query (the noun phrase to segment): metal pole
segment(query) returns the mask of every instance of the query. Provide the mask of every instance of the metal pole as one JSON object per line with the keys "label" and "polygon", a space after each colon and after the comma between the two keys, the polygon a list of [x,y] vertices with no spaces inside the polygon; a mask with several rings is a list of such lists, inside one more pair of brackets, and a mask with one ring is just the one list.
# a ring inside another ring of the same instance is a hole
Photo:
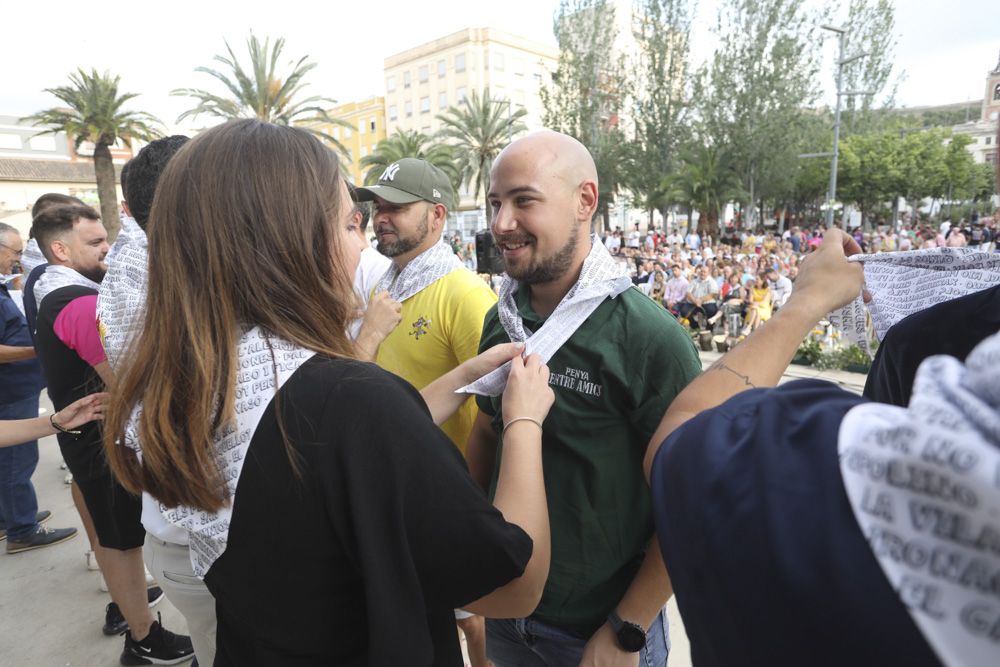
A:
{"label": "metal pole", "polygon": [[844,54],[845,32],[839,32],[839,48],[835,112],[834,135],[831,170],[827,200],[827,206],[826,225],[828,229],[833,227],[834,211],[833,207],[836,195],[839,142],[841,103],[842,75],[844,64]]}

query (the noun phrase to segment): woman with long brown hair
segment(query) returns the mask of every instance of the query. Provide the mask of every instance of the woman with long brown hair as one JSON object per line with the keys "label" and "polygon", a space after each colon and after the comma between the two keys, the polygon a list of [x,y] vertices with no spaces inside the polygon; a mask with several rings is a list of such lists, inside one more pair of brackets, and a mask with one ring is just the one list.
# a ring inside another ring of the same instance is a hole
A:
{"label": "woman with long brown hair", "polygon": [[[106,442],[111,467],[126,489],[148,492],[159,501],[165,520],[189,531],[193,567],[218,600],[217,664],[461,665],[452,609],[463,608],[489,616],[527,616],[537,603],[548,571],[549,541],[539,427],[553,401],[547,370],[535,356],[523,362],[512,346],[467,363],[425,390],[432,410],[408,383],[357,359],[346,332],[356,308],[351,281],[359,255],[347,191],[333,153],[304,131],[251,120],[232,121],[200,134],[175,154],[159,181],[148,226],[149,288],[142,331],[124,360],[107,413]],[[513,355],[512,371],[504,399],[505,457],[493,508],[469,476],[459,453],[433,422],[458,403],[452,391]]]}

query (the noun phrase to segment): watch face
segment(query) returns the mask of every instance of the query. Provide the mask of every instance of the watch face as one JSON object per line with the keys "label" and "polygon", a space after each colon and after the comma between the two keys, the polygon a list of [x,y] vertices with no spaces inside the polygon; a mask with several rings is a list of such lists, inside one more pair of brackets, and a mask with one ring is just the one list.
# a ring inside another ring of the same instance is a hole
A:
{"label": "watch face", "polygon": [[646,641],[646,635],[639,626],[626,622],[618,633],[619,642],[622,649],[631,652],[636,652],[640,651],[645,647]]}

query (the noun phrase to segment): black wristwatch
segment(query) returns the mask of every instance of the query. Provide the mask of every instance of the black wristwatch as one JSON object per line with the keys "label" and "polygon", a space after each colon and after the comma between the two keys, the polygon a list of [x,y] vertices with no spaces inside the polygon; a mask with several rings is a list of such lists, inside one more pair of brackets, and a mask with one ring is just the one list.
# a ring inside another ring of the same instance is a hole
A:
{"label": "black wristwatch", "polygon": [[608,621],[616,635],[619,647],[624,651],[633,653],[641,651],[645,647],[646,641],[646,633],[640,625],[625,621],[619,617],[614,609],[608,615]]}

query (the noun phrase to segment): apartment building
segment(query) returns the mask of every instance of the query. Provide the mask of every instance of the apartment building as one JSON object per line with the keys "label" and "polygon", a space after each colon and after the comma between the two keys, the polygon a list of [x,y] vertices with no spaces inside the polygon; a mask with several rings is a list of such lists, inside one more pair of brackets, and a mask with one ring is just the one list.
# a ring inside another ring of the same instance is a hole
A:
{"label": "apartment building", "polygon": [[524,108],[528,114],[523,120],[530,130],[540,128],[543,114],[539,91],[543,85],[547,85],[556,66],[558,51],[555,47],[542,44],[492,28],[468,28],[387,57],[384,62],[386,119],[389,135],[398,129],[415,130],[432,135],[440,129],[439,114],[451,106],[459,104],[473,91],[482,91],[489,86],[492,97],[508,100],[513,110]]}
{"label": "apartment building", "polygon": [[356,184],[362,185],[365,171],[360,164],[362,158],[373,153],[378,143],[387,136],[385,114],[385,98],[372,96],[365,100],[345,103],[328,110],[328,116],[348,122],[351,128],[327,124],[321,125],[322,129],[342,143],[350,151],[350,162],[346,163],[349,179]]}

